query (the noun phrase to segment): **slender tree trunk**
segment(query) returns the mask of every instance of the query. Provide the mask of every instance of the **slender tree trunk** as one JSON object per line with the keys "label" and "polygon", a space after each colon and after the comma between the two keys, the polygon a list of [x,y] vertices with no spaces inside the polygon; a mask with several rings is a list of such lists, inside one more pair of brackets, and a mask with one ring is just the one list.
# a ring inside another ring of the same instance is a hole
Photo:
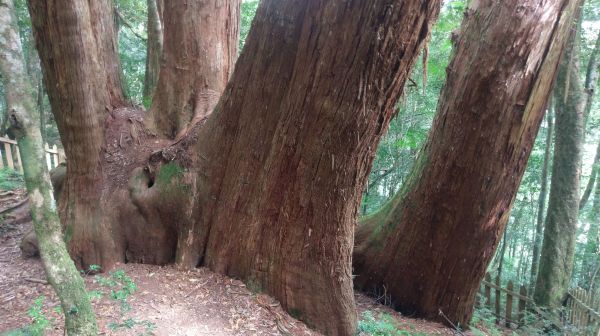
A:
{"label": "slender tree trunk", "polygon": [[45,143],[46,136],[45,127],[46,122],[44,107],[44,97],[45,91],[44,93],[43,79],[40,75],[37,84],[37,91],[36,100],[37,110],[39,114],[39,118],[40,130],[41,136]]}
{"label": "slender tree trunk", "polygon": [[505,230],[503,235],[500,253],[498,259],[497,276],[501,278],[504,264],[504,259],[506,250],[507,240],[507,231],[509,230]]}
{"label": "slender tree trunk", "polygon": [[14,6],[12,0],[0,0],[0,67],[11,124],[18,141],[23,164],[25,180],[30,200],[30,209],[42,260],[48,279],[60,299],[62,308],[65,313],[65,329],[68,335],[97,335],[97,328],[94,314],[81,277],[69,255],[62,237],[61,225],[58,217],[52,206],[52,188],[48,171],[45,164],[43,143],[33,97],[34,91],[28,80],[23,53],[14,15]]}
{"label": "slender tree trunk", "polygon": [[587,95],[586,99],[586,103],[584,113],[584,130],[587,125],[588,118],[592,107],[593,100],[598,82],[600,74],[600,32],[599,32],[594,48],[591,54],[589,59],[586,73],[585,88]]}
{"label": "slender tree trunk", "polygon": [[[586,103],[584,111],[584,132],[587,126],[588,117],[590,113],[600,73],[600,34],[599,32],[595,45],[588,62],[585,84],[585,90],[587,95],[586,99]],[[600,163],[600,141],[598,142],[596,153],[591,174],[585,189],[584,193],[581,198],[579,207],[580,211],[586,205],[597,179]]]}
{"label": "slender tree trunk", "polygon": [[159,134],[172,139],[183,132],[193,119],[199,120],[208,116],[214,108],[227,83],[236,62],[239,31],[240,0],[195,0],[193,1],[166,1],[163,12],[164,32],[164,42],[163,59],[150,113],[153,126]]}
{"label": "slender tree trunk", "polygon": [[158,80],[160,66],[160,62],[163,48],[163,33],[161,17],[162,19],[162,0],[147,0],[147,9],[148,13],[147,28],[147,40],[146,63],[145,76],[143,92],[143,97],[144,105],[149,106]]}
{"label": "slender tree trunk", "polygon": [[561,305],[567,292],[573,269],[574,251],[579,210],[579,187],[581,168],[581,160],[583,133],[583,115],[585,104],[585,93],[579,73],[579,53],[576,45],[578,36],[576,23],[574,23],[567,50],[561,62],[555,91],[556,105],[556,122],[555,147],[550,194],[539,267],[534,298],[537,304],[544,306],[557,307]]}
{"label": "slender tree trunk", "polygon": [[553,121],[553,110],[552,99],[548,105],[547,120],[547,129],[545,146],[544,159],[542,168],[540,185],[541,185],[538,201],[538,211],[537,215],[533,251],[533,256],[531,270],[530,288],[530,293],[534,291],[539,265],[539,257],[543,239],[545,206],[547,197],[548,181],[548,172],[550,161],[552,142],[554,124]]}
{"label": "slender tree trunk", "polygon": [[599,141],[596,149],[596,153],[594,159],[592,167],[592,171],[589,179],[583,194],[580,200],[579,207],[581,211],[587,203],[589,199],[595,184],[598,177],[598,173],[600,169],[600,141]]}
{"label": "slender tree trunk", "polygon": [[[406,313],[441,320],[440,311],[454,324],[467,325],[471,317],[476,293],[502,234],[546,105],[560,56],[567,38],[574,6],[573,1],[544,2],[515,0],[507,1],[482,0],[473,2],[467,10],[452,62],[448,68],[447,82],[441,94],[437,114],[428,139],[408,180],[394,199],[378,212],[362,221],[356,233],[356,246],[354,255],[355,283],[359,289],[387,288],[395,307]],[[501,53],[502,63],[497,61]]]}
{"label": "slender tree trunk", "polygon": [[583,265],[582,269],[584,273],[584,279],[588,279],[589,289],[596,289],[593,285],[596,273],[598,272],[598,268],[600,264],[600,183],[596,183],[593,203],[587,218],[590,226],[587,233],[586,240],[586,244],[584,250]]}

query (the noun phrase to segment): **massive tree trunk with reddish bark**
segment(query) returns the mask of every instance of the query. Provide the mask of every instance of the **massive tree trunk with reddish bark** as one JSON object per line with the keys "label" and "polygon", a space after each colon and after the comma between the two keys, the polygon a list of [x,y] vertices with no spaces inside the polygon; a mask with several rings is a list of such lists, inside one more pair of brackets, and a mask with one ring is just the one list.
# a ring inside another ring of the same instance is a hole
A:
{"label": "massive tree trunk with reddish bark", "polygon": [[[238,2],[207,0],[165,2],[164,16],[164,58],[149,120],[143,120],[144,113],[128,107],[112,108],[110,79],[99,68],[99,54],[112,51],[102,49],[94,37],[88,4],[75,1],[31,1],[31,12],[45,77],[51,102],[68,156],[67,174],[59,204],[73,256],[79,265],[100,264],[107,269],[116,262],[175,263],[184,269],[201,265],[244,280],[250,286],[276,296],[285,308],[322,332],[333,335],[353,335],[356,326],[351,271],[353,234],[360,198],[380,136],[385,132],[406,80],[439,11],[440,0],[327,2],[262,0],[245,47],[226,87],[236,55]],[[145,128],[145,124],[157,129],[158,137]],[[225,88],[213,112],[219,94]]]}
{"label": "massive tree trunk with reddish bark", "polygon": [[[123,96],[119,80],[118,61],[113,37],[112,5],[105,1],[96,2],[66,1],[45,1],[31,0],[29,4],[35,38],[43,69],[45,83],[69,163],[67,176],[62,187],[59,209],[65,228],[65,239],[69,244],[71,255],[78,265],[104,264],[109,260],[113,260],[118,252],[111,236],[113,229],[110,222],[104,220],[104,210],[99,206],[102,193],[104,179],[101,166],[104,138],[103,125],[110,110],[115,106],[123,103]],[[101,3],[109,8],[101,9]]]}
{"label": "massive tree trunk with reddish bark", "polygon": [[355,284],[359,289],[383,291],[390,296],[395,306],[408,314],[446,321],[442,314],[452,323],[464,326],[469,323],[477,290],[502,234],[543,114],[566,39],[575,1],[533,1],[514,0],[504,1],[483,0],[470,2],[455,49],[454,57],[447,70],[448,78],[440,97],[437,114],[428,140],[408,181],[393,200],[376,213],[362,220],[355,235],[356,245],[354,256]]}

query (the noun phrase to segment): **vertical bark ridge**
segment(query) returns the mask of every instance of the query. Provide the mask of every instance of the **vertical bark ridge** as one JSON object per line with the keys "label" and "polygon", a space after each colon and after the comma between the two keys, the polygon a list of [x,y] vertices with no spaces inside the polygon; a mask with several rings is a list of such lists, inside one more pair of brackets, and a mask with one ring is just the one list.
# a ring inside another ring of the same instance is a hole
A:
{"label": "vertical bark ridge", "polygon": [[126,103],[124,92],[122,84],[123,76],[118,52],[117,29],[113,0],[88,0],[92,29],[96,42],[98,53],[97,57],[102,70],[106,77],[105,89],[108,95],[111,108],[122,106]]}

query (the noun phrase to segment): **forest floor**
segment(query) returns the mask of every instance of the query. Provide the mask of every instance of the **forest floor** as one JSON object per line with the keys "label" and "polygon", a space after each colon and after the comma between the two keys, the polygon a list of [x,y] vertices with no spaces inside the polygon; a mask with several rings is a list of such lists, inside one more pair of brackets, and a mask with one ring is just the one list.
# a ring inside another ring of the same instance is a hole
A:
{"label": "forest floor", "polygon": [[[111,273],[85,276],[85,280],[92,297],[102,335],[320,335],[283,311],[277,301],[267,295],[251,292],[242,282],[215,273],[205,268],[199,268],[192,271],[180,271],[170,266],[158,266],[138,264],[123,264]],[[48,284],[39,258],[23,258],[19,246],[21,239],[31,228],[31,222],[20,220],[5,213],[0,222],[0,333],[26,326],[36,320],[38,325],[47,323],[46,335],[63,335],[63,318],[60,312],[58,299]],[[396,329],[389,335],[454,335],[454,331],[436,323],[406,317],[362,294],[356,293],[357,314],[367,328]],[[6,209],[10,204],[24,200],[26,194],[20,190],[9,200],[0,200],[0,209]]]}

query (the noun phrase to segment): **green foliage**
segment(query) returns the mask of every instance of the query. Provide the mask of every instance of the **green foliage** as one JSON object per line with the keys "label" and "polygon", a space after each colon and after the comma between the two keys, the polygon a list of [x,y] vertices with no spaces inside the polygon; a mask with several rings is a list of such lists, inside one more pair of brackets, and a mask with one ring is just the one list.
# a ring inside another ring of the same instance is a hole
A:
{"label": "green foliage", "polygon": [[3,167],[5,168],[0,168],[0,190],[12,190],[25,187],[23,175],[9,168]]}
{"label": "green foliage", "polygon": [[[134,281],[122,270],[118,270],[108,273],[108,276],[95,275],[95,282],[100,286],[108,289],[108,298],[120,304],[121,311],[120,322],[109,322],[108,328],[114,331],[121,329],[143,329],[137,334],[142,336],[151,335],[156,328],[155,324],[146,320],[138,320],[131,317],[125,317],[126,313],[130,312],[132,308],[127,300],[136,292],[137,287]],[[90,297],[101,298],[105,293],[98,291],[89,292]],[[89,272],[96,272],[100,270],[100,266],[95,265],[91,265]]]}
{"label": "green foliage", "polygon": [[471,331],[477,336],[498,336],[502,335],[502,330],[498,329],[495,323],[496,318],[491,311],[486,306],[481,308],[476,308],[472,317],[471,323]]}
{"label": "green foliage", "polygon": [[137,289],[137,287],[133,280],[128,276],[127,276],[123,270],[117,270],[109,273],[107,277],[97,275],[94,281],[100,285],[100,286],[109,288],[110,290],[109,297],[114,300],[120,303],[122,313],[132,310],[127,300]]}
{"label": "green foliage", "polygon": [[36,298],[32,306],[28,309],[28,314],[33,320],[33,322],[29,328],[33,334],[43,335],[44,331],[50,327],[51,323],[45,315],[43,311],[43,305],[45,300],[44,296],[39,296],[41,297]]}
{"label": "green foliage", "polygon": [[120,21],[118,40],[119,54],[123,76],[123,85],[126,96],[134,102],[140,104],[144,103],[143,98],[143,90],[145,74],[146,58],[146,46],[147,40],[141,39],[138,35],[144,37],[147,30],[147,6],[146,1],[134,0],[117,0],[115,3],[118,11],[130,27]]}
{"label": "green foliage", "polygon": [[[382,314],[380,318],[375,318],[372,313],[372,312],[368,311],[362,314],[362,318],[358,323],[358,335],[385,336],[416,336],[427,335],[424,333],[414,331],[414,326],[410,325],[403,326],[399,329],[398,323],[388,314]],[[409,330],[404,329],[404,327],[408,328]]]}
{"label": "green foliage", "polygon": [[12,330],[1,334],[3,336],[43,336],[46,330],[50,328],[53,322],[46,317],[44,313],[43,308],[45,298],[44,296],[40,296],[35,299],[33,303],[28,310],[28,314],[32,319],[32,323],[22,328],[16,330]]}
{"label": "green foliage", "polygon": [[126,318],[123,322],[119,323],[113,322],[109,323],[108,326],[112,331],[116,331],[122,329],[133,329],[137,326],[143,327],[143,332],[136,334],[142,336],[148,335],[152,335],[152,333],[156,328],[155,324],[146,320],[138,321],[132,318]]}
{"label": "green foliage", "polygon": [[258,0],[246,0],[241,3],[240,31],[239,46],[238,53],[242,50],[251,27],[252,22],[254,18],[259,2]]}

